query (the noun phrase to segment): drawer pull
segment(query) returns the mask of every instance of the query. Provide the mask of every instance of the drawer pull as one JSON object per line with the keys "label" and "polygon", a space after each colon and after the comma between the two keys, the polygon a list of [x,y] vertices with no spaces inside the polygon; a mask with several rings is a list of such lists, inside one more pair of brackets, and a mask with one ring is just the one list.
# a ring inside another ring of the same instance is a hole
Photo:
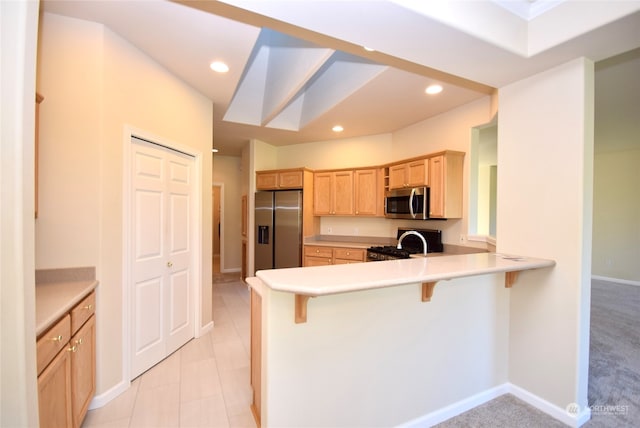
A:
{"label": "drawer pull", "polygon": [[83,340],[84,339],[80,338],[74,342],[78,345],[82,345],[83,344]]}
{"label": "drawer pull", "polygon": [[63,336],[61,335],[57,335],[59,336],[53,337],[49,340],[56,342],[61,342],[63,340]]}
{"label": "drawer pull", "polygon": [[67,348],[67,351],[70,352],[75,353],[77,351],[77,347],[78,346],[74,345],[71,347]]}
{"label": "drawer pull", "polygon": [[93,309],[93,305],[91,304],[88,305],[83,307],[83,309],[91,310]]}

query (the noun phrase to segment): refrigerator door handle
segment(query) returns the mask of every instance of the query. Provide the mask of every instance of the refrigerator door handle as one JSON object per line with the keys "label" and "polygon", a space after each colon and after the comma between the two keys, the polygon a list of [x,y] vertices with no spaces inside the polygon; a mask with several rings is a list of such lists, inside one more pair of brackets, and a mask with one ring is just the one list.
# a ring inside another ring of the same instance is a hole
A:
{"label": "refrigerator door handle", "polygon": [[258,244],[269,244],[269,226],[260,226],[259,224],[258,229]]}

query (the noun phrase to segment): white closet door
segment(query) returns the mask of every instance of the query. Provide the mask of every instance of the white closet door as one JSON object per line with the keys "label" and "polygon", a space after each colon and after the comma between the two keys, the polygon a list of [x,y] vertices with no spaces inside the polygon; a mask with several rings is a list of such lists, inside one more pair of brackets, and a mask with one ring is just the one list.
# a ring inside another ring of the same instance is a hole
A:
{"label": "white closet door", "polygon": [[132,143],[132,199],[131,203],[132,245],[131,255],[132,277],[132,312],[131,317],[133,342],[132,379],[163,359],[184,344],[194,336],[193,309],[193,277],[191,231],[194,181],[194,158],[181,153],[133,138]]}

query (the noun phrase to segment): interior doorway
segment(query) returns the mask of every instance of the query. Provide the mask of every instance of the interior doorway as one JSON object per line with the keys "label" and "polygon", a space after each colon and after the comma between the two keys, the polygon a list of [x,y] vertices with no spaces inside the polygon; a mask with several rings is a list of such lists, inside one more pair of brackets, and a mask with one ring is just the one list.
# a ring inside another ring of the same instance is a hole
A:
{"label": "interior doorway", "polygon": [[222,212],[221,208],[222,204],[222,185],[214,184],[212,187],[212,199],[213,207],[212,205],[213,221],[212,233],[213,249],[213,273],[221,273],[221,255],[222,221]]}

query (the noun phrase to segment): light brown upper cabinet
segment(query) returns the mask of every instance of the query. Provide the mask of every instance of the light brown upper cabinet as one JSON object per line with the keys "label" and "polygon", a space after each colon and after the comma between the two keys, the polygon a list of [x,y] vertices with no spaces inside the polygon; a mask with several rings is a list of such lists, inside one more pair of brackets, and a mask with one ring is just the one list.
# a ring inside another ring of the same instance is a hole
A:
{"label": "light brown upper cabinet", "polygon": [[380,168],[373,168],[369,169],[360,169],[354,171],[354,193],[355,215],[364,216],[374,216],[383,215],[383,188],[380,180],[381,172]]}
{"label": "light brown upper cabinet", "polygon": [[262,171],[256,172],[256,186],[257,190],[272,190],[295,189],[302,189],[304,182],[304,169],[290,169],[288,170],[282,170]]}
{"label": "light brown upper cabinet", "polygon": [[410,187],[427,186],[429,185],[429,159],[427,158],[409,161],[408,162],[389,166],[389,189],[394,189]]}
{"label": "light brown upper cabinet", "polygon": [[340,215],[354,215],[354,200],[353,196],[354,186],[354,174],[352,170],[342,170],[338,171],[332,171],[316,172],[314,175],[314,216]]}
{"label": "light brown upper cabinet", "polygon": [[464,152],[447,151],[430,158],[429,168],[430,198],[430,218],[461,218],[463,211],[463,178]]}

